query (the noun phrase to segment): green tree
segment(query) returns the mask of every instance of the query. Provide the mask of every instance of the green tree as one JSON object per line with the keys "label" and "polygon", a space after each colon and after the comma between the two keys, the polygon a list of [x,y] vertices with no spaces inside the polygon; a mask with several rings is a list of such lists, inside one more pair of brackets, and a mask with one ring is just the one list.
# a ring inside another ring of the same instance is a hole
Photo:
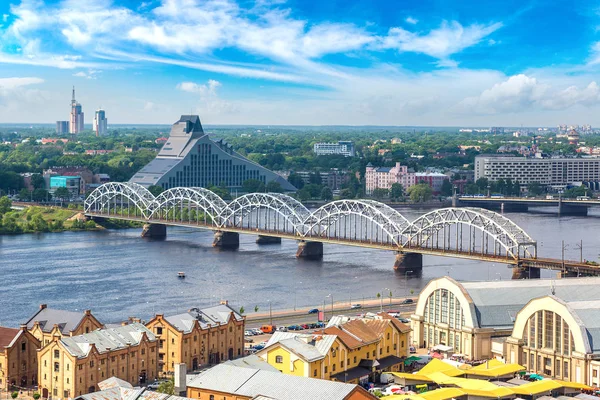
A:
{"label": "green tree", "polygon": [[26,201],[30,200],[31,194],[31,193],[28,189],[24,188],[19,191],[19,199],[22,201]]}
{"label": "green tree", "polygon": [[483,193],[487,188],[489,184],[489,182],[488,178],[483,177],[478,179],[477,180],[475,183]]}
{"label": "green tree", "polygon": [[40,393],[36,392],[34,392],[32,396],[34,400],[39,400],[41,396]]}
{"label": "green tree", "polygon": [[331,190],[328,186],[326,186],[322,188],[321,195],[320,194],[321,199],[327,201],[331,201],[333,198],[333,194]]}
{"label": "green tree", "polygon": [[380,200],[388,196],[389,192],[389,190],[388,189],[380,188],[375,188],[373,191],[372,196],[375,198]]}
{"label": "green tree", "polygon": [[32,199],[37,202],[41,202],[43,201],[50,200],[52,196],[51,196],[47,190],[43,189],[35,189],[32,193]]}
{"label": "green tree", "polygon": [[10,199],[6,196],[2,196],[1,198],[0,196],[0,216],[10,211],[11,209],[12,203]]}
{"label": "green tree", "polygon": [[310,190],[309,190],[305,187],[296,192],[297,195],[299,200],[302,201],[306,201],[310,200],[312,196],[311,195]]}
{"label": "green tree", "polygon": [[351,199],[355,198],[356,194],[355,193],[352,189],[348,188],[347,188],[340,190],[340,199]]}
{"label": "green tree", "polygon": [[277,181],[273,180],[271,181],[269,181],[266,186],[266,191],[270,193],[281,193],[284,191],[281,185]]}
{"label": "green tree", "polygon": [[471,184],[467,184],[464,189],[464,194],[474,195],[475,194],[479,194],[480,192],[480,187],[477,185],[473,183],[469,183]]}
{"label": "green tree", "polygon": [[259,308],[259,306],[257,305],[255,305],[254,310],[256,312],[258,312]]}
{"label": "green tree", "polygon": [[230,200],[232,197],[229,191],[226,187],[218,186],[212,186],[208,188],[208,189],[219,196],[220,197],[225,200]]}
{"label": "green tree", "polygon": [[158,185],[152,185],[148,187],[148,191],[150,191],[155,197],[160,195],[164,190],[163,187],[162,187]]}
{"label": "green tree", "polygon": [[40,174],[33,174],[31,177],[31,185],[32,185],[34,189],[45,189],[45,181],[42,175]]}
{"label": "green tree", "polygon": [[322,178],[320,174],[321,173],[316,172],[315,173],[311,173],[309,176],[309,182],[310,184],[321,185],[322,183]]}
{"label": "green tree", "polygon": [[41,214],[35,214],[32,218],[30,222],[31,225],[34,231],[39,232],[47,232],[50,230],[47,222],[43,217]]}
{"label": "green tree", "polygon": [[16,399],[18,397],[19,393],[17,391],[13,391],[11,394],[12,399]]}
{"label": "green tree", "polygon": [[414,185],[409,188],[408,193],[411,201],[416,203],[425,202],[432,198],[432,191],[431,187],[427,184],[422,183],[420,184]]}
{"label": "green tree", "polygon": [[399,183],[393,183],[391,187],[390,194],[390,198],[393,200],[397,201],[402,198],[404,194],[404,190],[403,186]]}
{"label": "green tree", "polygon": [[544,187],[538,182],[532,182],[527,185],[527,190],[529,195],[537,196],[542,194],[544,191]]}
{"label": "green tree", "polygon": [[158,392],[166,394],[173,395],[175,394],[174,382],[174,378],[170,378],[169,380],[164,381],[160,383],[157,389],[157,393]]}
{"label": "green tree", "polygon": [[263,182],[259,180],[255,179],[246,179],[242,184],[242,188],[244,192],[249,193],[253,193],[264,192],[265,190],[265,186]]}
{"label": "green tree", "polygon": [[240,315],[243,315],[245,311],[245,309],[242,305],[239,310]]}
{"label": "green tree", "polygon": [[56,189],[54,193],[54,197],[60,199],[61,201],[65,201],[69,199],[70,198],[70,194],[69,190],[65,187],[60,187]]}
{"label": "green tree", "polygon": [[295,173],[291,173],[288,177],[288,182],[290,183],[299,190],[300,189],[302,189],[304,185],[304,182],[300,175],[299,175]]}
{"label": "green tree", "polygon": [[440,194],[443,196],[450,196],[453,194],[452,191],[453,187],[451,182],[450,181],[446,179],[447,180],[444,180],[440,189]]}

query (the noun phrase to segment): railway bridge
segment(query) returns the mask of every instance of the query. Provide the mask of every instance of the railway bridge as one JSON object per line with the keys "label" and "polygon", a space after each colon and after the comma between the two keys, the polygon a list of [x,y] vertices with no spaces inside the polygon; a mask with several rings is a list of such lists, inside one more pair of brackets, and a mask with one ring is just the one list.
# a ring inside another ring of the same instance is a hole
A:
{"label": "railway bridge", "polygon": [[536,241],[511,220],[495,212],[479,208],[445,208],[432,211],[410,221],[395,209],[373,200],[343,200],[333,201],[311,211],[293,197],[279,193],[252,193],[243,195],[227,202],[211,191],[204,188],[184,187],[173,188],[155,196],[142,186],[132,183],[118,183],[110,182],[97,187],[85,200],[85,215],[91,218],[105,218],[144,222],[143,237],[166,237],[166,226],[184,226],[215,231],[213,246],[230,249],[239,247],[239,233],[257,235],[257,244],[279,243],[283,239],[298,240],[297,258],[318,259],[323,257],[323,243],[329,243],[387,250],[396,252],[395,269],[411,273],[421,271],[423,254],[501,263],[513,265],[513,278],[540,277],[540,268],[556,269],[565,275],[600,275],[600,267],[568,261],[538,258]]}

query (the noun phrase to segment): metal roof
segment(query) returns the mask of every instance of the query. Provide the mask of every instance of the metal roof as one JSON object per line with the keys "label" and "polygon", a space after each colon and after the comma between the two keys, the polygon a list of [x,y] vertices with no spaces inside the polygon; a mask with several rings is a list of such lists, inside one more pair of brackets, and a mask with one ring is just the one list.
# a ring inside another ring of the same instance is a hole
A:
{"label": "metal roof", "polygon": [[85,334],[69,337],[63,337],[60,341],[70,354],[79,357],[85,357],[94,345],[100,353],[112,350],[124,348],[132,345],[134,346],[139,344],[144,333],[145,333],[149,341],[157,340],[153,333],[142,324],[138,323],[130,324],[115,328],[101,329]]}
{"label": "metal roof", "polygon": [[297,354],[309,360],[317,359],[321,358],[327,354],[337,337],[336,335],[303,334],[292,332],[275,332],[268,341],[265,349],[276,343],[280,343],[287,348]]}
{"label": "metal roof", "polygon": [[482,328],[511,329],[514,323],[517,313],[532,299],[553,294],[566,302],[600,300],[600,293],[597,289],[600,285],[600,277],[570,278],[556,279],[536,279],[472,282],[459,282],[447,277],[432,280],[429,284],[434,284],[438,280],[450,280],[470,296],[473,302],[475,320],[471,322],[473,326]]}
{"label": "metal roof", "polygon": [[231,316],[237,321],[242,321],[243,317],[233,309],[227,305],[224,304],[202,309],[194,308],[185,313],[164,317],[168,322],[179,330],[189,334],[193,329],[194,325],[197,321],[202,329],[208,328],[208,325],[213,326],[225,325],[229,323]]}
{"label": "metal roof", "polygon": [[236,367],[224,364],[220,364],[200,374],[187,385],[191,387],[218,391],[231,394],[250,397],[261,396],[278,400],[328,400],[345,399],[358,385],[354,385],[318,379],[302,377],[260,370],[251,370],[247,368]]}
{"label": "metal roof", "polygon": [[85,316],[85,313],[81,312],[76,312],[47,308],[42,308],[26,322],[28,330],[32,329],[35,322],[39,322],[40,327],[42,331],[47,333],[51,331],[54,325],[58,325],[59,329],[62,334],[67,334],[75,329],[80,323]]}
{"label": "metal roof", "polygon": [[261,358],[254,354],[243,357],[223,362],[226,364],[231,365],[239,367],[255,369],[263,369],[269,371],[275,372],[279,372],[279,370],[268,363]]}

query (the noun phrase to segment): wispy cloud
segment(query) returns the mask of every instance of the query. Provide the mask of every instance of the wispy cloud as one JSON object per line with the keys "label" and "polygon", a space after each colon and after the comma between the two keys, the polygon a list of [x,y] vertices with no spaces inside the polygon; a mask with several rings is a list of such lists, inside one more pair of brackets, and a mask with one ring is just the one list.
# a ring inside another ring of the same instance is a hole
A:
{"label": "wispy cloud", "polygon": [[417,19],[410,16],[405,19],[405,21],[406,23],[414,25],[418,23],[418,21]]}
{"label": "wispy cloud", "polygon": [[455,20],[451,22],[443,22],[441,26],[424,34],[412,32],[399,27],[392,28],[389,31],[388,37],[384,39],[383,47],[395,49],[399,51],[421,53],[440,59],[446,58],[478,43],[484,38],[504,26],[499,22],[485,25],[479,24],[475,24],[465,27]]}

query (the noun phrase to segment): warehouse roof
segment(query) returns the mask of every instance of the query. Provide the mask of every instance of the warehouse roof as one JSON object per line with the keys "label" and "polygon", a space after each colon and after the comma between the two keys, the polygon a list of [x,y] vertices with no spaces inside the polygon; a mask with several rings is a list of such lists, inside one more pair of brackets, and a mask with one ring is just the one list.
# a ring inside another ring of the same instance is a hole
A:
{"label": "warehouse roof", "polygon": [[261,396],[278,400],[329,400],[344,399],[355,390],[364,390],[356,385],[317,379],[289,375],[261,370],[254,370],[232,366],[224,364],[220,364],[200,374],[188,383],[188,387],[196,388],[249,397]]}
{"label": "warehouse roof", "polygon": [[87,356],[93,345],[100,353],[137,345],[141,342],[144,334],[145,334],[150,342],[157,340],[153,333],[140,323],[132,323],[130,324],[114,328],[101,329],[85,334],[69,337],[64,337],[60,340],[63,345],[72,356],[83,357]]}

